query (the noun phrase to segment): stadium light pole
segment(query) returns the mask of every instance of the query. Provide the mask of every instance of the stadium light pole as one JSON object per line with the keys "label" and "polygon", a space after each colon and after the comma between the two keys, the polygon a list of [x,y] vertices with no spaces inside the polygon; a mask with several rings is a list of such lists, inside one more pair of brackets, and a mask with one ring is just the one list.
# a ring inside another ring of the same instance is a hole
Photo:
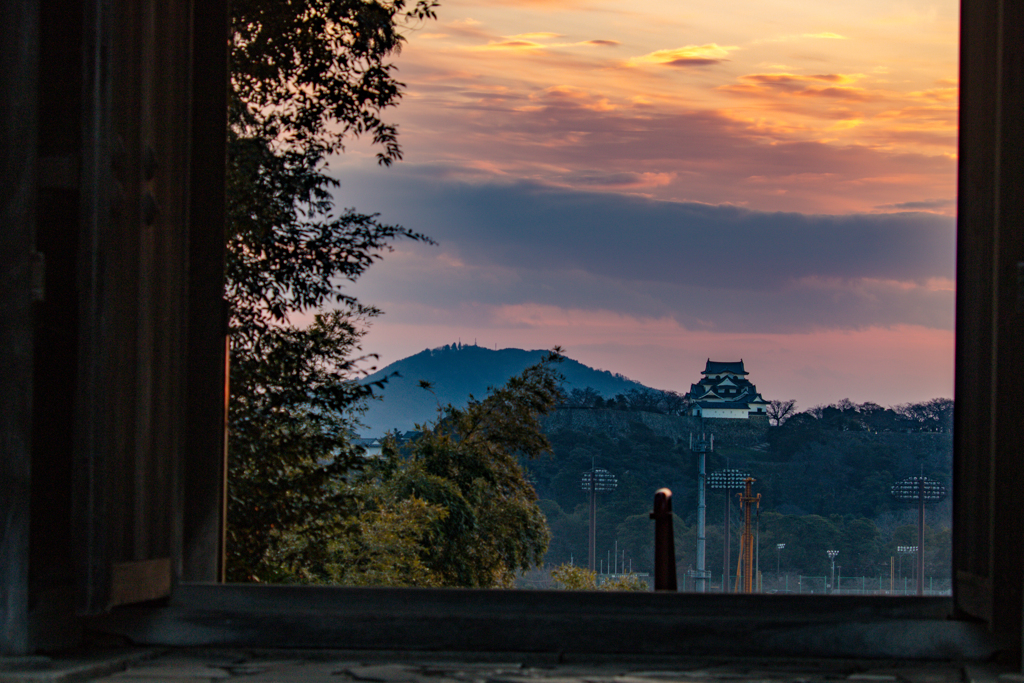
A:
{"label": "stadium light pole", "polygon": [[838,554],[839,550],[826,550],[827,554],[831,561],[831,581],[829,593],[834,592],[835,588],[834,581],[835,583],[835,559]]}
{"label": "stadium light pole", "polygon": [[605,469],[596,468],[592,459],[592,468],[582,474],[581,489],[590,493],[590,513],[588,567],[589,571],[595,571],[596,559],[596,501],[597,493],[612,491],[617,487],[617,478]]}
{"label": "stadium light pole", "polygon": [[898,500],[918,503],[919,510],[918,521],[917,569],[917,595],[923,596],[924,551],[924,538],[925,504],[939,501],[945,498],[948,490],[939,482],[922,475],[905,478],[895,483],[891,489],[891,494]]}
{"label": "stadium light pole", "polygon": [[730,492],[743,490],[745,486],[745,480],[751,475],[747,472],[739,469],[722,469],[711,473],[708,477],[708,488],[725,491],[725,525],[723,562],[724,566],[723,573],[723,592],[731,592],[729,588],[730,564],[730,520],[731,514]]}
{"label": "stadium light pole", "polygon": [[780,574],[780,560],[781,550],[785,549],[786,544],[784,543],[776,543],[777,555],[777,581]]}
{"label": "stadium light pole", "polygon": [[918,545],[911,546],[907,546],[898,546],[897,551],[900,557],[899,570],[899,577],[902,581],[902,557],[905,555],[915,554],[918,550]]}

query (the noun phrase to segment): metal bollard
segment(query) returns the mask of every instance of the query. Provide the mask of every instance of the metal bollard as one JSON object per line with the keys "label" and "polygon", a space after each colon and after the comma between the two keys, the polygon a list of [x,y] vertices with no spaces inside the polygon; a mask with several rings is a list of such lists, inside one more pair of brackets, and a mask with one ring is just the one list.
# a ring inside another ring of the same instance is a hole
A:
{"label": "metal bollard", "polygon": [[654,511],[650,514],[650,518],[655,520],[655,591],[677,591],[676,566],[674,552],[674,539],[671,506],[671,491],[666,488],[661,488],[655,493],[654,502]]}

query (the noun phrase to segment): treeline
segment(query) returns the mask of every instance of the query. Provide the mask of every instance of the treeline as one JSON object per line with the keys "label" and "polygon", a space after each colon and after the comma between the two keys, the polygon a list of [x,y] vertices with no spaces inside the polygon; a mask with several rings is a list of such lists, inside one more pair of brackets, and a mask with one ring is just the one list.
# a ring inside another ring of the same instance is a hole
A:
{"label": "treeline", "polygon": [[[888,563],[899,545],[916,545],[915,509],[891,497],[892,484],[904,477],[922,474],[947,484],[951,481],[952,400],[936,400],[884,408],[871,403],[857,404],[847,401],[782,416],[780,426],[764,426],[764,443],[744,446],[731,445],[727,436],[716,436],[715,451],[707,456],[708,472],[727,467],[747,470],[756,480],[754,491],[762,494],[761,513],[762,570],[779,560],[781,570],[820,576],[827,562],[826,549],[840,549],[843,575],[888,576]],[[598,557],[603,558],[618,545],[636,571],[648,571],[652,557],[652,530],[649,515],[653,492],[664,485],[673,491],[673,507],[678,518],[676,551],[681,572],[695,562],[697,467],[687,439],[650,428],[639,414],[623,428],[621,413],[608,413],[607,429],[601,428],[600,412],[593,412],[585,427],[572,428],[563,421],[548,433],[553,453],[527,464],[553,536],[546,561],[551,564],[585,560],[587,551],[588,497],[581,485],[581,475],[593,465],[609,470],[618,480],[616,491],[601,495],[598,502]],[[926,576],[948,577],[950,502],[928,507],[926,539]],[[708,567],[720,572],[725,499],[721,492],[710,490],[707,497]],[[739,507],[733,503],[733,558],[738,551]],[[788,544],[776,559],[775,543]],[[704,429],[714,432],[715,421],[707,421]]]}
{"label": "treeline", "polygon": [[[918,403],[909,403],[886,407],[870,402],[855,404],[847,398],[833,404],[815,406],[806,411],[790,415],[784,414],[776,421],[779,426],[788,424],[791,429],[800,426],[808,428],[844,431],[953,433],[953,399],[936,398]],[[771,403],[796,404],[792,401],[783,402],[774,401]]]}
{"label": "treeline", "polygon": [[647,388],[641,389],[632,389],[608,398],[603,397],[597,390],[591,387],[582,389],[576,388],[566,393],[560,407],[582,409],[596,409],[651,412],[660,414],[677,415],[685,414],[689,404],[684,394]]}
{"label": "treeline", "polygon": [[[797,412],[795,400],[772,400],[767,413],[773,427],[789,422],[805,426],[813,424],[815,428],[842,431],[951,433],[953,426],[953,399],[935,398],[923,402],[899,404],[887,407],[871,402],[856,404],[846,398],[832,404],[815,406],[803,412]],[[606,398],[593,387],[573,389],[565,393],[559,408],[596,409],[649,412],[658,414],[687,415],[690,402],[686,394],[649,388],[633,389]]]}

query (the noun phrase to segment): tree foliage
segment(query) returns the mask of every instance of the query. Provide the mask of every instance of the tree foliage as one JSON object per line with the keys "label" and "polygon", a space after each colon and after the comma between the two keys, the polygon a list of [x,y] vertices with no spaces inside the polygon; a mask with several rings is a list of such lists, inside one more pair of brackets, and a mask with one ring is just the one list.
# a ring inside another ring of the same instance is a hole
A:
{"label": "tree foliage", "polygon": [[[386,165],[402,157],[395,127],[383,120],[384,111],[397,103],[403,91],[391,60],[401,48],[403,27],[434,17],[434,0],[419,0],[409,8],[404,0],[307,0],[300,2],[241,0],[232,3],[232,65],[227,164],[226,293],[230,306],[231,339],[229,429],[228,573],[231,580],[311,580],[324,575],[333,551],[329,540],[353,528],[353,515],[363,514],[345,479],[357,467],[359,451],[350,444],[353,415],[373,387],[357,385],[362,359],[359,342],[366,320],[379,312],[348,295],[342,284],[354,281],[399,238],[426,240],[424,236],[351,209],[335,212],[331,193],[338,183],[327,175],[327,161],[351,136],[368,135],[381,150],[377,159]],[[295,535],[300,529],[309,539],[300,542]]]}
{"label": "tree foliage", "polygon": [[596,572],[582,567],[570,564],[562,564],[552,569],[550,573],[552,580],[558,589],[567,590],[589,590],[644,591],[648,590],[648,584],[635,574],[629,573],[599,581]]}
{"label": "tree foliage", "polygon": [[[762,494],[761,571],[775,570],[774,542],[787,543],[780,555],[782,572],[824,577],[830,569],[825,549],[839,549],[843,575],[888,576],[888,562],[897,545],[915,545],[916,527],[899,528],[915,520],[912,507],[893,498],[889,490],[899,478],[921,474],[948,483],[951,478],[952,438],[925,419],[909,420],[904,413],[923,414],[928,404],[949,404],[943,399],[915,404],[912,409],[846,401],[794,414],[779,427],[728,421],[705,422],[705,428],[715,433],[715,451],[707,455],[707,470],[742,467],[755,477],[754,491]],[[638,572],[653,572],[653,531],[649,516],[654,490],[665,485],[673,491],[677,563],[680,586],[693,584],[684,572],[695,567],[697,461],[688,448],[688,431],[701,429],[696,419],[656,419],[595,410],[580,426],[558,419],[550,424],[554,455],[528,463],[553,535],[546,563],[557,566],[586,556],[589,509],[580,485],[580,474],[595,464],[612,472],[620,481],[617,490],[599,495],[597,511],[598,558],[617,547]],[[927,576],[949,576],[949,546],[942,540],[950,523],[950,501],[928,506],[926,540]],[[714,490],[707,491],[707,566],[721,581],[724,495]],[[741,518],[735,500],[731,500],[732,570],[737,558]],[[897,533],[914,536],[897,544]]]}
{"label": "tree foliage", "polygon": [[791,399],[789,400],[772,400],[767,407],[766,412],[768,418],[771,425],[776,426],[781,426],[790,417],[796,412],[796,401]]}
{"label": "tree foliage", "polygon": [[[229,408],[230,440],[229,478],[228,577],[232,581],[271,580],[282,573],[279,565],[321,564],[326,551],[326,536],[335,513],[351,504],[343,490],[331,484],[342,480],[355,463],[356,454],[349,446],[347,411],[363,392],[349,380],[350,354],[358,340],[349,317],[336,312],[317,316],[307,329],[288,326],[268,327],[262,335],[249,339],[250,346],[236,347],[232,367],[233,390]],[[283,542],[282,531],[300,527],[311,531],[310,536],[320,540],[298,547]],[[274,568],[263,564],[269,556],[276,557]]]}
{"label": "tree foliage", "polygon": [[684,414],[688,406],[688,401],[683,393],[645,388],[640,389],[634,388],[606,399],[595,388],[587,387],[583,389],[574,388],[566,396],[560,407],[571,408],[609,409],[646,412],[675,415]]}
{"label": "tree foliage", "polygon": [[441,409],[436,423],[424,427],[421,436],[403,445],[390,438],[383,462],[375,466],[378,479],[399,499],[419,498],[446,511],[435,523],[419,553],[423,563],[443,586],[478,587],[511,586],[517,571],[525,571],[541,562],[549,544],[549,533],[534,490],[519,460],[535,458],[550,449],[538,418],[552,409],[561,398],[561,377],[554,367],[562,358],[557,349],[542,360],[479,400],[471,398],[464,409],[449,405]]}
{"label": "tree foliage", "polygon": [[270,324],[285,324],[292,313],[338,303],[371,314],[338,286],[340,281],[357,279],[395,238],[426,238],[399,226],[381,224],[376,217],[348,209],[334,217],[331,190],[339,184],[325,173],[329,155],[342,151],[344,140],[354,135],[368,135],[383,148],[378,158],[385,165],[402,157],[395,126],[382,120],[384,110],[398,103],[404,85],[396,80],[391,59],[401,49],[403,25],[433,17],[434,0],[420,0],[409,10],[404,0],[313,0],[285,3],[260,0],[232,2],[232,91],[228,147],[228,293],[232,306],[234,333],[245,335],[261,333]]}

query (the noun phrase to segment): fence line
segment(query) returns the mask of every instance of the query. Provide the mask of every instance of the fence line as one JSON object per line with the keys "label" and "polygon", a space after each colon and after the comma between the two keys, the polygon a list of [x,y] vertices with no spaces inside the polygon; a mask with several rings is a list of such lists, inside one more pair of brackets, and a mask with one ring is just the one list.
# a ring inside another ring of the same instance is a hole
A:
{"label": "fence line", "polygon": [[[811,576],[788,573],[778,577],[761,573],[761,593],[788,593],[860,595],[917,595],[917,582],[909,577],[896,578],[890,583],[890,576],[867,577],[861,576],[836,578],[837,586],[832,591],[827,576]],[[951,595],[951,582],[949,578],[925,577],[923,595]],[[709,581],[708,592],[722,593],[722,575],[713,575]],[[683,575],[681,591],[694,591],[694,579]],[[727,592],[732,592],[736,584],[736,575],[730,575]]]}

